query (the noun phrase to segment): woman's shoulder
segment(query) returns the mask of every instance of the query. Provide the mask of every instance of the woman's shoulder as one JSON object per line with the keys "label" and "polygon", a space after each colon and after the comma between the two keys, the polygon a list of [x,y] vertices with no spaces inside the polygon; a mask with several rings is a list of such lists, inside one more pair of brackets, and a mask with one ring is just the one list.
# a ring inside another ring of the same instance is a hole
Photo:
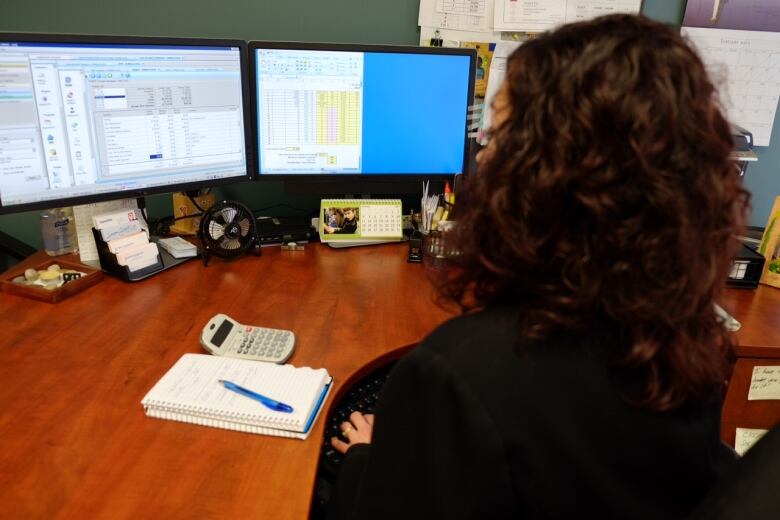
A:
{"label": "woman's shoulder", "polygon": [[563,373],[585,374],[599,380],[605,380],[608,364],[608,353],[614,340],[608,326],[595,326],[590,331],[562,332],[547,339],[539,340],[529,338],[522,333],[520,308],[509,305],[487,307],[477,312],[461,315],[445,322],[430,334],[413,353],[412,358],[435,366],[454,375],[475,380],[498,379],[511,379],[522,378],[526,381],[546,385],[555,379],[554,374]]}
{"label": "woman's shoulder", "polygon": [[455,340],[459,345],[476,341],[480,342],[487,338],[494,339],[504,339],[508,341],[516,340],[520,314],[519,309],[509,306],[494,306],[470,313],[462,314],[448,320],[431,332],[424,342],[427,345],[433,346]]}
{"label": "woman's shoulder", "polygon": [[416,356],[436,359],[439,364],[452,368],[459,372],[466,371],[482,366],[512,359],[514,364],[523,361],[517,355],[519,346],[528,343],[520,337],[520,310],[509,306],[491,307],[476,312],[460,315],[445,322],[427,336],[416,351]]}

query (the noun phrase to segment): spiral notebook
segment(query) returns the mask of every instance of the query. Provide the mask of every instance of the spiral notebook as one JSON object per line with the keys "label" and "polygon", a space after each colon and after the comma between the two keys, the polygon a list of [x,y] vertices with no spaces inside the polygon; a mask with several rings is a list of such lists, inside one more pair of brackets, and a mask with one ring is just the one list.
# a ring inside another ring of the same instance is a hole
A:
{"label": "spiral notebook", "polygon": [[[222,357],[202,354],[185,354],[155,385],[146,395],[141,402],[148,416],[158,418],[245,432],[303,439],[307,438],[332,386],[332,379],[326,370],[267,363],[251,360]],[[271,410],[259,402],[224,388],[218,380],[228,380],[255,392],[292,406],[294,412],[288,413]]]}

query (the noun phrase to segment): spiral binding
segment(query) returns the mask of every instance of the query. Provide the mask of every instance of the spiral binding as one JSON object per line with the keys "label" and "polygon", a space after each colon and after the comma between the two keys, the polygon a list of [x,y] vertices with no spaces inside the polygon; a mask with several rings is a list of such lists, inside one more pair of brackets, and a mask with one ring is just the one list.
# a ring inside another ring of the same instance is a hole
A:
{"label": "spiral binding", "polygon": [[194,417],[207,420],[224,420],[239,424],[277,429],[302,430],[304,426],[302,422],[286,417],[267,416],[250,413],[227,412],[207,407],[183,405],[174,406],[164,401],[150,400],[143,404],[149,416],[154,411],[173,414],[188,417]]}
{"label": "spiral binding", "polygon": [[147,408],[147,415],[151,417],[156,418],[198,425],[248,433],[269,435],[292,438],[303,438],[304,434],[282,429],[265,427],[261,426],[207,417],[202,417],[183,414],[168,410]]}

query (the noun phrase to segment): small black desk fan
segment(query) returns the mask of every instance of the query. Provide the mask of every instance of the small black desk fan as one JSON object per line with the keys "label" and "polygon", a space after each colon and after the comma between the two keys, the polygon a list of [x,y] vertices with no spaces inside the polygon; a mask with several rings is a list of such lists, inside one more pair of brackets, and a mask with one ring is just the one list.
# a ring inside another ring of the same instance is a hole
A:
{"label": "small black desk fan", "polygon": [[261,256],[261,249],[257,234],[255,219],[250,209],[237,201],[222,201],[209,208],[202,216],[198,235],[203,247],[203,255],[204,265],[207,265],[211,254],[224,259],[231,259],[239,257],[251,250],[256,256]]}

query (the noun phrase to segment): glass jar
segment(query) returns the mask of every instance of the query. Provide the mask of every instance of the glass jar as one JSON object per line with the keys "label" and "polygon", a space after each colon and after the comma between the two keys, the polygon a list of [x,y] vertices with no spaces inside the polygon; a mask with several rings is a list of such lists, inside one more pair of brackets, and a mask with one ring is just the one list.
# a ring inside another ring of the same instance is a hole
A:
{"label": "glass jar", "polygon": [[441,268],[450,267],[454,261],[460,254],[458,250],[452,245],[452,235],[455,225],[455,221],[448,220],[438,222],[437,229],[423,235],[423,261],[427,267],[436,269]]}
{"label": "glass jar", "polygon": [[78,252],[75,221],[71,207],[66,208],[55,208],[47,211],[41,215],[41,228],[45,252],[51,256],[56,256]]}

